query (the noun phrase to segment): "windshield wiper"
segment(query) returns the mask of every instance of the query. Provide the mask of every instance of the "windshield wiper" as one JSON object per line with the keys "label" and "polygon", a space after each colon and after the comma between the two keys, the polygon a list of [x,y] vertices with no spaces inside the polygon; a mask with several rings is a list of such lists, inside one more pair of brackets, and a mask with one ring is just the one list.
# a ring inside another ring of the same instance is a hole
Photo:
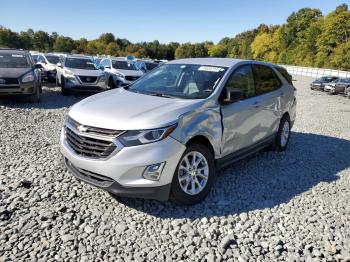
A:
{"label": "windshield wiper", "polygon": [[151,92],[146,92],[148,93],[144,93],[152,96],[155,96],[169,98],[177,98],[174,96],[168,95],[163,93]]}

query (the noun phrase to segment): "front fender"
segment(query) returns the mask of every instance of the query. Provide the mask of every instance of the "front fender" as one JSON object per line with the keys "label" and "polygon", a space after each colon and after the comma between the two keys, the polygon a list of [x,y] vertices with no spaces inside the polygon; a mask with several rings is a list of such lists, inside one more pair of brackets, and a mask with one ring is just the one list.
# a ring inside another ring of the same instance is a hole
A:
{"label": "front fender", "polygon": [[185,144],[191,139],[197,136],[203,136],[207,138],[211,144],[214,150],[216,159],[220,154],[221,147],[222,127],[220,108],[219,106],[213,106],[202,109],[204,108],[199,108],[193,111],[184,114],[179,117],[178,128],[170,135],[174,138],[179,141],[183,144]]}

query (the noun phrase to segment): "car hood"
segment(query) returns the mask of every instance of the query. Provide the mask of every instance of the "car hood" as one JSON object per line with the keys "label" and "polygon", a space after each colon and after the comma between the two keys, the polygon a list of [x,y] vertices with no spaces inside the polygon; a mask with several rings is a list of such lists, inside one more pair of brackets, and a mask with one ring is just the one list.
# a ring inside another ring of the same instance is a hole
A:
{"label": "car hood", "polygon": [[157,128],[166,126],[177,121],[179,116],[195,109],[204,101],[202,100],[196,100],[178,99],[159,97],[135,93],[121,88],[108,91],[89,97],[74,105],[68,115],[81,124],[108,129],[121,130],[135,130]]}
{"label": "car hood", "polygon": [[18,78],[26,73],[31,71],[31,68],[0,68],[0,78]]}
{"label": "car hood", "polygon": [[66,69],[70,71],[74,74],[76,75],[89,76],[99,76],[103,73],[102,72],[101,70],[87,70],[83,69],[69,68],[67,67]]}
{"label": "car hood", "polygon": [[116,69],[117,72],[124,75],[125,76],[139,76],[139,77],[143,75],[143,72],[139,70],[128,70]]}

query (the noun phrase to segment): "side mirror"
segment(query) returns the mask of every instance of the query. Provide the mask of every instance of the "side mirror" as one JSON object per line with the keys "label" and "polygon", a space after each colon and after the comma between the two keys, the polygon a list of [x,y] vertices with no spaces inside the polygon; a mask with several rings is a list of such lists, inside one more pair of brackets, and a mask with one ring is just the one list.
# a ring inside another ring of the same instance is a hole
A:
{"label": "side mirror", "polygon": [[57,67],[58,67],[62,68],[62,64],[61,63],[57,63]]}
{"label": "side mirror", "polygon": [[243,92],[241,90],[237,89],[229,90],[225,89],[224,92],[226,91],[226,96],[222,101],[223,104],[228,104],[233,103],[239,101],[243,98]]}
{"label": "side mirror", "polygon": [[42,65],[37,63],[37,65],[36,63],[34,67],[37,69],[41,69],[44,67]]}
{"label": "side mirror", "polygon": [[104,66],[103,65],[99,65],[98,68],[99,69],[103,71],[104,70]]}

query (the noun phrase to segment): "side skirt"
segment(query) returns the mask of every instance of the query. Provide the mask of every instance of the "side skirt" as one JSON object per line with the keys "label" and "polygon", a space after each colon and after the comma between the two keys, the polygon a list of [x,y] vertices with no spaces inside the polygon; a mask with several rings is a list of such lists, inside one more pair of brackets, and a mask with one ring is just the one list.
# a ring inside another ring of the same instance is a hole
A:
{"label": "side skirt", "polygon": [[276,135],[272,135],[268,137],[267,137],[253,145],[239,150],[216,160],[216,168],[219,169],[231,164],[248,156],[270,145],[274,142],[275,136]]}

